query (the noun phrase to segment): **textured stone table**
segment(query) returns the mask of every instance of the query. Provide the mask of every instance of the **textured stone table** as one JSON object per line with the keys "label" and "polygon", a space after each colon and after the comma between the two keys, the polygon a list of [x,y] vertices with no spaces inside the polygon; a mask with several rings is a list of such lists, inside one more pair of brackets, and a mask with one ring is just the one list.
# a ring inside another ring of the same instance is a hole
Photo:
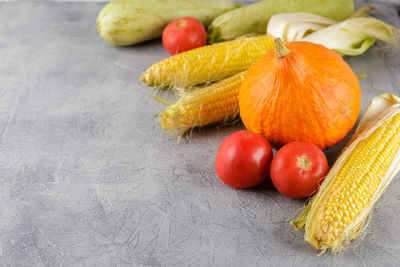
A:
{"label": "textured stone table", "polygon": [[[398,175],[376,206],[366,235],[359,245],[338,256],[327,254],[318,257],[316,251],[303,241],[303,233],[292,230],[288,222],[299,214],[305,201],[289,199],[281,195],[269,184],[250,190],[234,190],[221,183],[214,173],[214,159],[218,146],[228,134],[243,128],[240,124],[219,129],[209,128],[200,132],[194,131],[191,142],[176,143],[175,139],[162,131],[154,116],[164,108],[151,97],[156,94],[139,82],[140,74],[151,64],[167,56],[158,40],[127,48],[113,47],[101,40],[96,31],[95,20],[104,3],[30,2],[0,2],[0,266],[9,266],[278,266],[400,266],[400,183]],[[376,46],[363,56],[346,58],[357,75],[368,73],[368,77],[361,80],[363,111],[373,96],[386,92],[400,93],[400,52],[386,50],[381,46]],[[398,14],[393,5],[380,3],[374,15],[400,27]],[[344,143],[326,152],[332,162]]]}

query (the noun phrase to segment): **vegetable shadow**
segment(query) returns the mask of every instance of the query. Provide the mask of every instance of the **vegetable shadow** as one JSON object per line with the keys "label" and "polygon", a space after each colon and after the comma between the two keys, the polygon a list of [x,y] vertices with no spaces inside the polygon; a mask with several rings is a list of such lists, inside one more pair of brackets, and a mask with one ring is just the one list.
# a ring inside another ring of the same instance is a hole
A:
{"label": "vegetable shadow", "polygon": [[334,164],[336,160],[347,144],[353,136],[354,135],[360,121],[361,117],[359,117],[356,122],[354,126],[346,136],[337,144],[332,147],[325,150],[324,152],[327,157],[330,168]]}

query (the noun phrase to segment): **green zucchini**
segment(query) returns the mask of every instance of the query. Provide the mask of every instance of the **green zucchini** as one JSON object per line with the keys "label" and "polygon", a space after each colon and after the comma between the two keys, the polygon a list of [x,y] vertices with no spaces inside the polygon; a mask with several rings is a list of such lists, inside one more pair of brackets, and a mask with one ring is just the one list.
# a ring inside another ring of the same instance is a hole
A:
{"label": "green zucchini", "polygon": [[156,38],[161,36],[163,30],[168,23],[175,19],[188,16],[199,19],[207,27],[215,17],[236,7],[241,6],[232,2],[224,0],[217,1],[209,0],[116,0],[107,4],[100,12],[97,19],[97,30],[102,38],[112,44],[123,46],[130,45]]}
{"label": "green zucchini", "polygon": [[233,39],[239,36],[254,33],[265,34],[268,22],[271,17],[276,14],[283,13],[304,12],[311,13],[336,20],[340,21],[349,18],[352,14],[354,10],[354,4],[353,0],[264,0],[259,2],[230,11],[217,17],[211,24],[208,29],[208,38],[210,43]]}

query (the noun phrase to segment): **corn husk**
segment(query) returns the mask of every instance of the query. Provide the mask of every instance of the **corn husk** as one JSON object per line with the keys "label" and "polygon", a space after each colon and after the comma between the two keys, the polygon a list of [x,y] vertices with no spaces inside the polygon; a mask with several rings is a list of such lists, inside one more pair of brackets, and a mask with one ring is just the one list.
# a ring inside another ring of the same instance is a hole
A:
{"label": "corn husk", "polygon": [[353,56],[362,54],[378,40],[393,44],[396,40],[395,33],[398,32],[395,28],[377,19],[370,17],[359,17],[357,18],[352,18],[340,23],[315,32],[302,39],[304,41],[314,42],[325,46],[337,52],[342,55],[351,55]]}
{"label": "corn husk", "polygon": [[371,9],[363,8],[356,12],[353,17],[342,22],[338,23],[327,18],[307,13],[293,13],[281,14],[273,16],[270,21],[267,28],[267,33],[280,38],[287,42],[296,41],[307,41],[323,45],[333,50],[342,55],[349,55],[353,56],[362,54],[378,40],[393,44],[396,42],[399,31],[392,26],[372,17],[362,17]]}
{"label": "corn husk", "polygon": [[400,170],[400,148],[397,152],[387,171],[383,176],[378,188],[367,204],[359,215],[355,217],[349,225],[345,227],[342,233],[335,244],[323,246],[316,241],[314,231],[319,223],[320,216],[317,216],[318,207],[328,191],[326,188],[329,188],[334,181],[335,176],[341,168],[359,142],[370,135],[380,126],[392,117],[400,113],[400,98],[391,94],[385,94],[374,98],[363,116],[353,137],[349,142],[338,158],[322,184],[317,194],[313,196],[306,208],[297,220],[291,223],[298,231],[305,226],[305,232],[304,239],[313,246],[323,251],[330,249],[334,252],[339,252],[347,248],[350,240],[355,239],[362,233],[366,225],[368,215],[376,202],[387,187],[390,182]]}
{"label": "corn husk", "polygon": [[338,21],[313,14],[309,13],[285,13],[274,15],[270,20],[267,29],[267,33],[286,42],[296,41],[300,41],[308,35],[314,32],[338,23]]}

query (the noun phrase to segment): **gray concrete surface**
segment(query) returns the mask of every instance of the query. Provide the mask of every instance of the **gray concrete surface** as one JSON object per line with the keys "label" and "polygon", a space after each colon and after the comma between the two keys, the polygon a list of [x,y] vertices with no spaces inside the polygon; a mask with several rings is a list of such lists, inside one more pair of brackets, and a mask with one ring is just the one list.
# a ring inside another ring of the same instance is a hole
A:
{"label": "gray concrete surface", "polygon": [[[176,143],[175,139],[162,131],[154,117],[164,107],[151,97],[156,94],[139,82],[140,74],[151,64],[167,56],[158,40],[127,48],[113,47],[101,40],[96,31],[95,19],[103,3],[25,2],[0,2],[0,266],[333,266],[400,266],[400,184],[398,175],[377,204],[366,236],[359,244],[340,255],[333,256],[329,254],[318,256],[316,251],[303,241],[303,232],[295,232],[288,224],[289,220],[295,218],[304,204],[303,200],[291,200],[281,195],[269,184],[250,190],[234,190],[221,183],[214,173],[214,159],[218,146],[228,134],[243,128],[240,124],[219,129],[211,128],[194,132],[191,142]],[[346,59],[357,74],[369,74],[367,78],[361,80],[363,111],[373,96],[386,92],[400,93],[400,53],[377,45],[364,55]],[[399,19],[393,6],[376,3],[379,8],[374,15],[400,27]],[[344,143],[326,152],[332,162]]]}

